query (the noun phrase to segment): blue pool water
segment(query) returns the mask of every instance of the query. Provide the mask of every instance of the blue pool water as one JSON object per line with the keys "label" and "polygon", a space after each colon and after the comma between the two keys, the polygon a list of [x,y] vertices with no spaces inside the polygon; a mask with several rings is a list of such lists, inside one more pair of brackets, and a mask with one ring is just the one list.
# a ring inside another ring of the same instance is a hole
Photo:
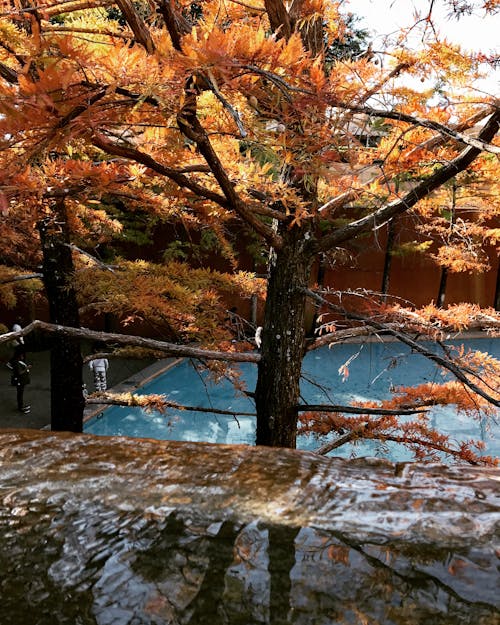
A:
{"label": "blue pool water", "polygon": [[[309,353],[304,360],[304,378],[301,389],[304,402],[346,404],[356,401],[383,399],[388,397],[392,387],[442,380],[442,374],[426,357],[410,353],[410,349],[402,344],[392,343],[343,344]],[[167,440],[196,441],[235,444],[253,444],[255,436],[255,418],[250,416],[222,416],[208,413],[168,410],[165,414],[144,412],[141,408],[111,407],[86,424],[85,431],[96,435],[119,435]],[[236,395],[231,383],[226,380],[216,385],[209,380],[206,374],[197,372],[189,360],[184,360],[140,389],[139,393],[165,393],[169,400],[188,406],[208,406],[238,412],[254,412],[253,401],[242,395]],[[432,424],[458,441],[474,438],[486,442],[486,454],[500,456],[500,430],[499,419],[485,423],[455,412],[452,407],[439,407],[432,410]],[[334,451],[335,456],[349,457],[353,455],[386,457],[392,460],[412,460],[412,454],[395,444],[366,441],[355,445],[347,445]],[[500,359],[500,339],[481,338],[464,342],[467,348],[483,350]],[[255,388],[256,366],[245,362],[240,369],[250,391]],[[301,449],[315,449],[327,441],[311,436],[299,436],[298,445]],[[338,371],[339,367],[350,359],[349,376],[344,382]]]}

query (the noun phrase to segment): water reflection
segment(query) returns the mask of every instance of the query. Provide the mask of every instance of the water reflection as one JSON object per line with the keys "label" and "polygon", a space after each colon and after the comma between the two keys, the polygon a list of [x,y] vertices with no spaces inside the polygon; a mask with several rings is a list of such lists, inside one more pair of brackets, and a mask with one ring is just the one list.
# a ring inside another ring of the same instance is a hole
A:
{"label": "water reflection", "polygon": [[[499,623],[498,559],[493,546],[498,509],[494,504],[491,469],[479,474],[465,470],[454,478],[448,469],[438,469],[404,478],[390,478],[389,465],[371,466],[371,479],[364,465],[340,464],[298,453],[282,452],[282,459],[250,449],[190,445],[191,464],[186,463],[185,446],[141,441],[134,450],[131,440],[51,437],[45,441],[34,434],[0,440],[0,624],[5,625],[168,625],[279,624],[495,625]],[[341,487],[341,475],[353,492],[351,503],[358,515],[379,486],[378,508],[387,515],[387,535],[351,525],[347,517],[334,518],[335,490],[329,492],[330,505],[325,516],[324,486],[327,473]],[[422,519],[421,539],[410,532],[392,532],[390,516],[405,515],[404,494],[408,490],[416,519],[422,507],[420,490],[424,482],[435,490],[434,529],[428,530],[429,518]],[[302,510],[290,511],[283,523],[267,514],[264,499],[310,506],[307,524]],[[436,527],[445,524],[452,508],[464,508],[458,529],[468,537],[461,541],[457,531],[446,541]],[[484,493],[473,505],[469,499],[471,485]],[[274,491],[269,475],[282,478]],[[304,490],[304,499],[297,500],[297,485]],[[492,517],[487,530],[478,520]],[[362,480],[365,490],[362,496],[355,491]],[[237,505],[235,494],[247,507]]]}

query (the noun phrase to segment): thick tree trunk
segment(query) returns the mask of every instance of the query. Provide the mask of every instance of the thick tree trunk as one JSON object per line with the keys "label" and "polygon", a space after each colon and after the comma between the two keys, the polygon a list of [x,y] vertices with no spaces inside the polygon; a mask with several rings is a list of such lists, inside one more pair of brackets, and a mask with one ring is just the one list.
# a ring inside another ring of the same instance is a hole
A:
{"label": "thick tree trunk", "polygon": [[[79,328],[79,318],[75,292],[71,285],[72,277],[74,271],[71,252],[67,244],[68,240],[63,200],[59,200],[55,210],[55,218],[39,223],[39,229],[43,254],[43,267],[44,283],[49,305],[50,318],[52,323]],[[51,387],[51,430],[82,432],[84,403],[82,391],[82,359],[79,342],[64,336],[57,336],[52,344],[50,361]]]}
{"label": "thick tree trunk", "polygon": [[304,251],[305,231],[297,227],[283,234],[284,246],[274,254],[271,264],[265,310],[265,316],[262,337],[261,359],[258,366],[258,377],[255,395],[257,418],[256,445],[263,445],[295,448],[301,367],[305,346],[305,322],[306,300],[304,290],[307,286],[311,269],[311,259]]}

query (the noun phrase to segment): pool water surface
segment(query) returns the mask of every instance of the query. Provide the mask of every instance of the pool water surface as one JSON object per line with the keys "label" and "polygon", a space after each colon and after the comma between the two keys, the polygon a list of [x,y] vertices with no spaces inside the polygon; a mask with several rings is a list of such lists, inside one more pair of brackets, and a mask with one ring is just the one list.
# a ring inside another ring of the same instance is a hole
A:
{"label": "pool water surface", "polygon": [[[189,360],[184,360],[137,390],[141,394],[166,394],[168,400],[182,405],[212,407],[236,412],[236,416],[167,409],[167,413],[148,412],[136,407],[111,407],[86,423],[85,432],[98,435],[122,435],[134,437],[184,441],[201,441],[228,444],[255,444],[255,417],[239,414],[255,412],[253,402],[242,394],[236,394],[231,383],[227,379],[215,385],[207,375],[196,370]],[[397,342],[372,342],[363,344],[343,344],[309,353],[304,361],[301,391],[304,403],[317,404],[326,403],[349,404],[353,401],[366,401],[379,400],[390,397],[390,388],[443,380],[443,373],[424,357],[410,352],[410,348]],[[458,442],[472,438],[483,440],[486,446],[483,453],[500,457],[500,430],[499,419],[485,421],[457,414],[452,406],[432,408],[431,424],[444,433],[449,434]],[[375,456],[401,461],[414,459],[411,452],[394,443],[382,443],[375,441],[364,441],[336,449],[331,455],[344,457],[359,456]],[[500,339],[479,338],[449,343],[486,352],[500,359]],[[248,389],[254,390],[256,377],[256,365],[244,362],[240,367]],[[298,448],[315,450],[328,439],[301,435],[298,439]],[[349,375],[345,379],[339,375],[339,368],[349,360]],[[434,349],[430,343],[423,343],[426,347]]]}

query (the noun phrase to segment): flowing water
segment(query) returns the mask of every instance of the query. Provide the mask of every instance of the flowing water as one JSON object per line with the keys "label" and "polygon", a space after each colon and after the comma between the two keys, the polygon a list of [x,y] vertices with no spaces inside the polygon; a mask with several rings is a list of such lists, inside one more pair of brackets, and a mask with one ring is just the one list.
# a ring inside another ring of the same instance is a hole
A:
{"label": "flowing water", "polygon": [[165,625],[170,624],[451,625],[498,625],[500,601],[498,469],[401,464],[378,460],[345,461],[338,458],[322,458],[306,452],[113,437],[80,436],[30,431],[4,431],[0,436],[0,625]]}

